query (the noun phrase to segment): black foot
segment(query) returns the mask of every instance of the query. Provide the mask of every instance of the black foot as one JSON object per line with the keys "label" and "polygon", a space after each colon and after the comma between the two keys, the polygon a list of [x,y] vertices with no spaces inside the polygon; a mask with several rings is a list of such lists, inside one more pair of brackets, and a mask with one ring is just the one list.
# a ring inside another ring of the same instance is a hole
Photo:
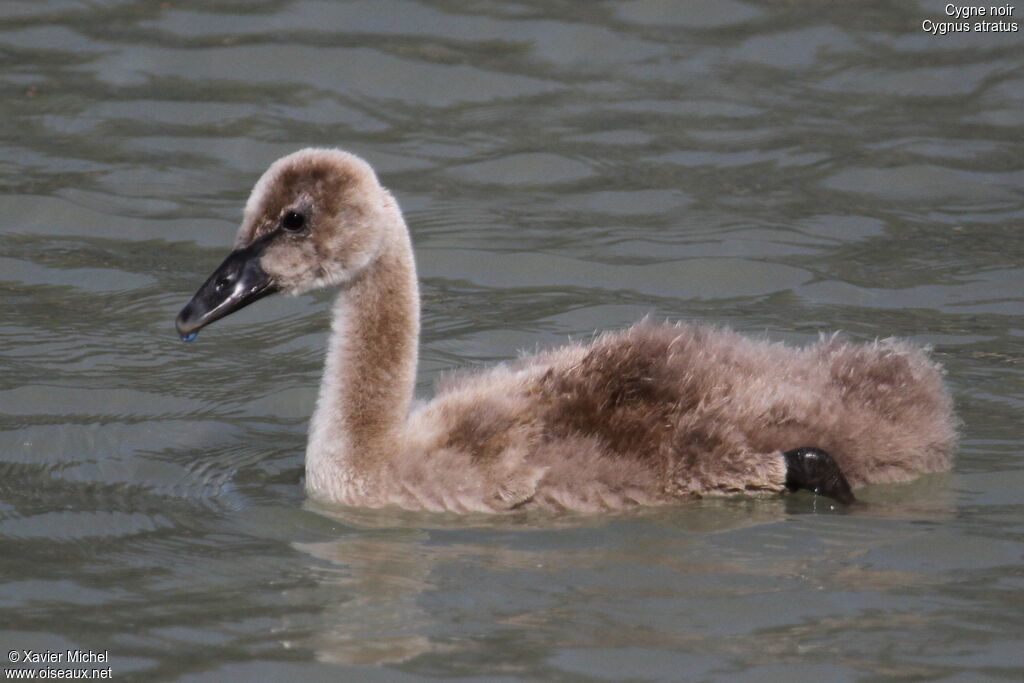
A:
{"label": "black foot", "polygon": [[826,452],[820,449],[811,447],[803,447],[784,452],[784,456],[787,468],[785,485],[790,490],[807,489],[817,494],[829,497],[845,504],[853,503],[856,499],[847,480],[833,458]]}

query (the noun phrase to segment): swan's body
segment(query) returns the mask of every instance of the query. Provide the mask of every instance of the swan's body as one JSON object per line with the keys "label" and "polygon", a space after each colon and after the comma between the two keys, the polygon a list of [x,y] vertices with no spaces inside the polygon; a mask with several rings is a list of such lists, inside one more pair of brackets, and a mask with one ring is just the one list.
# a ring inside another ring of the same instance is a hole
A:
{"label": "swan's body", "polygon": [[948,468],[955,439],[955,420],[940,368],[919,348],[892,340],[859,346],[830,339],[804,350],[748,339],[726,330],[642,322],[629,329],[505,364],[476,375],[458,375],[443,382],[432,402],[412,408],[418,338],[418,289],[409,235],[397,204],[361,158],[335,150],[303,150],[275,162],[258,182],[248,202],[234,252],[179,315],[178,328],[185,335],[273,290],[297,293],[324,286],[339,286],[325,368],[306,452],[307,491],[317,500],[356,506],[396,505],[411,509],[494,512],[530,506],[590,510],[663,503],[692,496],[779,493],[787,488],[787,450],[809,445],[830,451],[852,485],[901,481]]}

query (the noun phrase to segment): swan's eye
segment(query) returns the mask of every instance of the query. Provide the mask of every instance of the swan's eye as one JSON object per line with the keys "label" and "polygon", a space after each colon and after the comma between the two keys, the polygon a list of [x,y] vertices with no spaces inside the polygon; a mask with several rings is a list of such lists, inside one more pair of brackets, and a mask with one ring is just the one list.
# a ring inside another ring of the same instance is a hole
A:
{"label": "swan's eye", "polygon": [[307,220],[304,215],[295,211],[288,211],[283,216],[281,220],[281,227],[290,232],[297,232],[303,229]]}

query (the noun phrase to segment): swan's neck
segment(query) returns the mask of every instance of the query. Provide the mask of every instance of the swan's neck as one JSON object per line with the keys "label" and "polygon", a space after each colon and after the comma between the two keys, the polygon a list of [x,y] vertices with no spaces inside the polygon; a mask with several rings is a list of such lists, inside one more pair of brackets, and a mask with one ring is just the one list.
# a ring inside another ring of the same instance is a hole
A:
{"label": "swan's neck", "polygon": [[394,229],[387,232],[380,256],[341,291],[333,307],[331,336],[316,407],[312,420],[306,460],[307,492],[316,499],[355,505],[371,504],[390,463],[401,447],[403,431],[412,398],[415,380],[419,323],[419,307],[416,274],[408,233],[399,213]]}

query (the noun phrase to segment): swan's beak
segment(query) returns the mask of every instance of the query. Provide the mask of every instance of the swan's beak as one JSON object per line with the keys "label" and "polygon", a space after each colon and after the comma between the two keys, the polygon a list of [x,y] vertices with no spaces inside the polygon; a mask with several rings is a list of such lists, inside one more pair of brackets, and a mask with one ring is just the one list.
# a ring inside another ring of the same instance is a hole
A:
{"label": "swan's beak", "polygon": [[176,328],[183,341],[191,341],[203,327],[268,295],[278,291],[278,287],[261,267],[260,260],[267,240],[258,240],[247,247],[233,251],[205,282],[178,315],[176,321]]}

